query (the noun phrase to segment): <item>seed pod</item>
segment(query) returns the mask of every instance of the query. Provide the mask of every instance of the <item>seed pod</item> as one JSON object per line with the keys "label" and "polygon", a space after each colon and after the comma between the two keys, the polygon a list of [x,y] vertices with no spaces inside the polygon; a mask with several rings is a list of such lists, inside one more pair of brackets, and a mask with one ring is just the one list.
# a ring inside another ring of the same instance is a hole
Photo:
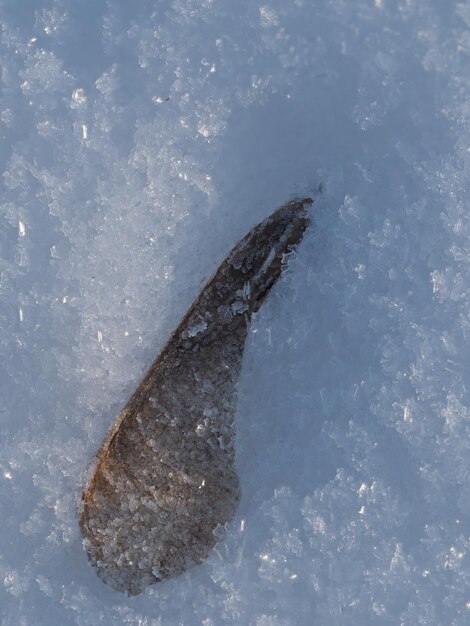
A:
{"label": "seed pod", "polygon": [[313,200],[308,198],[286,204],[257,226],[236,245],[201,292],[119,416],[97,455],[96,464],[89,486],[83,494],[83,508],[80,519],[85,549],[100,578],[117,590],[135,596],[151,584],[177,575],[206,558],[217,541],[215,530],[232,519],[239,501],[239,483],[234,464],[234,420],[237,385],[250,316],[258,309],[281,274],[283,257],[300,241],[309,222],[307,207]]}

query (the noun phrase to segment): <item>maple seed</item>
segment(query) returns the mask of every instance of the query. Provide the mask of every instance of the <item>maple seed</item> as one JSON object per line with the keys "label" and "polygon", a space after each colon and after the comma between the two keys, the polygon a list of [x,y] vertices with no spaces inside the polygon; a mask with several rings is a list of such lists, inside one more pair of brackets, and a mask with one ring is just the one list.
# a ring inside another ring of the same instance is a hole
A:
{"label": "maple seed", "polygon": [[289,202],[251,230],[233,249],[201,292],[168,342],[120,414],[98,453],[91,481],[84,493],[80,524],[87,553],[100,578],[115,589],[133,596],[141,592],[149,585],[177,575],[206,558],[220,536],[220,528],[231,521],[239,503],[239,484],[234,465],[234,420],[237,385],[250,315],[257,311],[282,272],[284,255],[299,243],[309,223],[308,206],[313,200],[307,199]]}

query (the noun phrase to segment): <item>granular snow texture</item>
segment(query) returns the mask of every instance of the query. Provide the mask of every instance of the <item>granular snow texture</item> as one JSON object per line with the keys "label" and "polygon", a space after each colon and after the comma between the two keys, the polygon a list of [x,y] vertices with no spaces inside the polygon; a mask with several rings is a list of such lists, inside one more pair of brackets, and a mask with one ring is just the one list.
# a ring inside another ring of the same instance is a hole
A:
{"label": "granular snow texture", "polygon": [[[120,0],[5,0],[1,4],[0,162],[3,174],[0,201],[0,386],[2,395],[0,457],[0,617],[1,626],[396,626],[463,626],[470,621],[470,213],[469,209],[470,135],[470,0],[269,0],[142,0],[133,4]],[[224,540],[204,564],[131,600],[102,584],[86,560],[78,524],[79,495],[90,474],[90,462],[120,409],[210,274],[243,234],[286,200],[299,195],[314,195],[314,223],[285,273],[251,327],[240,379],[236,450],[242,497],[238,513]]]}

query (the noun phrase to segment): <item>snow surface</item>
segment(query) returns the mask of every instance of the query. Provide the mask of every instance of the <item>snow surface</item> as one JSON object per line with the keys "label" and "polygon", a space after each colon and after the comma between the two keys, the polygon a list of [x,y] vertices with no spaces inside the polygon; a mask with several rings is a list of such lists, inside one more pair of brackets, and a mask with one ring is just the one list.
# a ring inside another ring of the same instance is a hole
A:
{"label": "snow surface", "polygon": [[[470,232],[468,183],[470,168],[470,1],[445,0],[138,0],[4,0],[0,5],[1,35],[0,164],[3,171],[0,220],[0,384],[2,393],[0,459],[0,626],[224,626],[464,625],[470,623]],[[253,323],[240,382],[237,453],[243,495],[239,511],[224,541],[205,564],[131,599],[104,586],[87,563],[77,522],[77,508],[93,456],[120,408],[201,287],[232,245],[256,223],[289,198],[305,194],[315,196],[314,222],[285,275]]]}

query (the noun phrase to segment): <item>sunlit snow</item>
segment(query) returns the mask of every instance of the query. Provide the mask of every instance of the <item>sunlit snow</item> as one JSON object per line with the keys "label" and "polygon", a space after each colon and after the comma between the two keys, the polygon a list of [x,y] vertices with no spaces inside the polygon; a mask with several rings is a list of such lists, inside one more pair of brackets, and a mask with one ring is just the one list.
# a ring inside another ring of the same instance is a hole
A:
{"label": "sunlit snow", "polygon": [[[138,0],[6,0],[1,3],[0,164],[3,172],[0,205],[0,385],[2,394],[0,460],[0,626],[376,626],[463,625],[470,623],[470,217],[469,196],[470,1],[418,0]],[[286,200],[312,195],[314,223],[251,329],[239,388],[237,458],[242,494],[238,515],[207,562],[130,600],[98,580],[83,550],[77,511],[94,455],[118,412],[213,270],[242,235]]]}

